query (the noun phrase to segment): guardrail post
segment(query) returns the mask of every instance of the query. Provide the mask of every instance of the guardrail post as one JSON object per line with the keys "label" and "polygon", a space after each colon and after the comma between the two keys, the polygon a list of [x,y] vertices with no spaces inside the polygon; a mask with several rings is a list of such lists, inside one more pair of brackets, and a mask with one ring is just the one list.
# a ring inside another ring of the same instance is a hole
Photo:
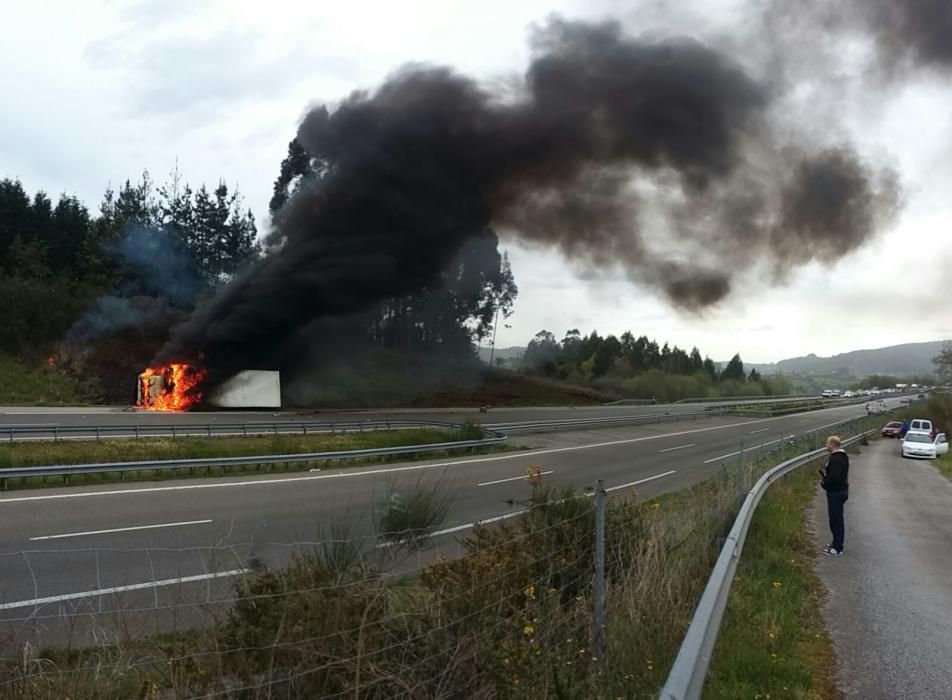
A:
{"label": "guardrail post", "polygon": [[208,424],[207,428],[208,432],[208,437],[211,437],[212,435],[212,428],[211,424]]}
{"label": "guardrail post", "polygon": [[172,427],[172,434],[173,440],[176,436],[176,426],[173,422]]}
{"label": "guardrail post", "polygon": [[100,427],[98,424],[96,427],[96,440],[99,440],[100,438]]}
{"label": "guardrail post", "polygon": [[593,654],[599,664],[604,668],[605,638],[604,640],[605,625],[605,518],[607,494],[604,488],[604,481],[600,479],[596,481],[595,502],[595,573],[593,603],[594,609]]}
{"label": "guardrail post", "polygon": [[135,426],[135,436],[137,440],[139,439],[140,435],[139,425],[137,423]]}

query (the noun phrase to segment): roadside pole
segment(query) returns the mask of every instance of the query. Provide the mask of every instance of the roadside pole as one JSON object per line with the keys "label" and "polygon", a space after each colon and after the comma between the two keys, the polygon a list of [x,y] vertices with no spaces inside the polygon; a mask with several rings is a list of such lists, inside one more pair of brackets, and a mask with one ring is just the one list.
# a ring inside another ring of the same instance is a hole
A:
{"label": "roadside pole", "polygon": [[603,480],[599,479],[596,484],[595,499],[595,573],[593,602],[594,609],[593,654],[599,664],[604,668],[605,640],[605,596],[606,592],[605,569],[605,521],[607,498]]}

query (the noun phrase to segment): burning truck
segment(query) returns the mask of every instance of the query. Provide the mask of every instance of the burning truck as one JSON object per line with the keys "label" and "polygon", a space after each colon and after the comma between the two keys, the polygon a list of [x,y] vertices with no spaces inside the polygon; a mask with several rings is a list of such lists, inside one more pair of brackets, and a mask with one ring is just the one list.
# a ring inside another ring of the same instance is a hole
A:
{"label": "burning truck", "polygon": [[215,386],[206,394],[208,372],[195,365],[184,363],[173,363],[147,369],[138,376],[136,405],[143,409],[159,411],[189,411],[201,406],[210,406],[220,408],[281,408],[280,374],[276,371],[246,370],[238,373],[226,381]]}

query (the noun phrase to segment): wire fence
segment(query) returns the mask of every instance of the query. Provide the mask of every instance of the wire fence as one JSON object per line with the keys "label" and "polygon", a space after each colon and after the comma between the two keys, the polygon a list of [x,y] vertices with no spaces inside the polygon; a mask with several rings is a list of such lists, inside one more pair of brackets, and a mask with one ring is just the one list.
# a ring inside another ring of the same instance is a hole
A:
{"label": "wire fence", "polygon": [[[602,490],[570,491],[548,486],[538,468],[529,470],[518,501],[481,516],[492,524],[447,527],[445,504],[434,489],[417,498],[408,491],[377,502],[372,524],[349,522],[330,528],[327,537],[283,543],[236,536],[198,548],[69,548],[52,545],[0,556],[0,619],[7,624],[6,660],[0,664],[0,698],[328,698],[651,697],[660,687],[742,496],[769,466],[818,444],[826,434],[860,429],[862,421],[851,421],[801,436],[761,434],[710,462],[719,474],[692,487],[658,499],[644,499],[628,488],[609,499]],[[78,579],[87,586],[76,596]]]}

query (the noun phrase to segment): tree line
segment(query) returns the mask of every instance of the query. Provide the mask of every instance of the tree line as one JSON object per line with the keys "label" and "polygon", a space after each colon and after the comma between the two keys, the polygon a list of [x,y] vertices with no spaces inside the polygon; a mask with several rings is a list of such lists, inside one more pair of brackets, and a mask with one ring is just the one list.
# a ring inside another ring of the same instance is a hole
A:
{"label": "tree line", "polygon": [[636,337],[629,331],[617,337],[613,335],[601,336],[595,331],[583,336],[578,329],[572,329],[559,341],[550,331],[542,330],[529,342],[520,367],[528,373],[590,385],[633,398],[674,400],[691,396],[724,395],[776,395],[790,392],[790,383],[783,377],[762,377],[754,367],[747,373],[738,353],[722,368],[694,347],[689,351],[642,336]]}
{"label": "tree line", "polygon": [[257,230],[253,213],[243,206],[243,196],[221,180],[213,189],[203,184],[194,190],[175,168],[166,184],[157,186],[146,171],[138,181],[126,180],[116,189],[108,186],[97,210],[92,211],[74,195],[62,194],[55,201],[43,190],[30,194],[18,179],[0,179],[0,322],[6,331],[0,335],[0,352],[29,361],[57,363],[85,381],[86,399],[124,400],[134,377],[165,338],[170,327],[193,309],[200,299],[228,281],[242,265],[258,253]]}

